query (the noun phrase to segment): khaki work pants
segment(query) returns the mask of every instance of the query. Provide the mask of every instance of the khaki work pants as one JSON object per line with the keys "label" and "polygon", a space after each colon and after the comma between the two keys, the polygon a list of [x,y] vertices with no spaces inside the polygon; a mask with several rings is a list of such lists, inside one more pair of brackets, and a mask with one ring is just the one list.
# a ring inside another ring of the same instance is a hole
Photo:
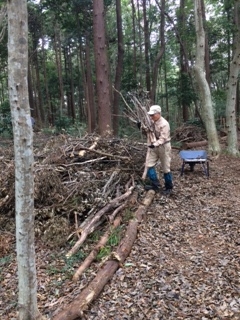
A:
{"label": "khaki work pants", "polygon": [[150,149],[149,155],[148,156],[147,167],[153,167],[157,164],[158,160],[160,160],[162,171],[163,169],[163,173],[167,173],[171,171],[170,169],[171,155],[171,143],[169,142],[161,146]]}

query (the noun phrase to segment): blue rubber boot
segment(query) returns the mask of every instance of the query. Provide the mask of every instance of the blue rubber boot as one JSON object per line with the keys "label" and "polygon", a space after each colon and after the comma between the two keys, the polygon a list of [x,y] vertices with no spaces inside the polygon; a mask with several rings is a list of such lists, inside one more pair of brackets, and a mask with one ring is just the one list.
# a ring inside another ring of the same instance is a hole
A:
{"label": "blue rubber boot", "polygon": [[145,185],[145,190],[150,190],[159,191],[160,189],[160,183],[156,172],[155,167],[152,167],[148,168],[147,176],[150,180],[151,181],[151,185]]}
{"label": "blue rubber boot", "polygon": [[171,172],[167,172],[169,173],[164,173],[165,188],[166,189],[162,192],[167,195],[171,193],[173,188],[172,176]]}

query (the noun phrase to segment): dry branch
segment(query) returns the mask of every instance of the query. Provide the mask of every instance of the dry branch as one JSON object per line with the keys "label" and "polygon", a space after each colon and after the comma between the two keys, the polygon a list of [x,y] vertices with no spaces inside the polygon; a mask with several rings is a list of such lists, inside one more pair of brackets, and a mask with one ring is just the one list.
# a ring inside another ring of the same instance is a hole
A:
{"label": "dry branch", "polygon": [[147,194],[143,202],[139,207],[135,214],[135,218],[130,221],[124,237],[117,249],[116,253],[112,253],[111,260],[107,261],[101,270],[97,274],[96,276],[91,282],[79,295],[68,307],[54,317],[53,320],[74,320],[78,318],[83,316],[83,311],[87,309],[89,305],[93,300],[97,298],[107,283],[112,277],[118,268],[120,266],[121,266],[128,256],[131,251],[131,249],[137,236],[137,231],[139,223],[141,222],[147,208],[151,203],[154,197],[155,193],[152,189]]}
{"label": "dry branch", "polygon": [[115,158],[123,160],[130,160],[130,158],[129,157],[125,157],[117,155],[110,154],[105,152],[100,151],[85,147],[81,146],[81,149],[85,150],[101,155],[106,156],[111,158]]}
{"label": "dry branch", "polygon": [[77,282],[82,274],[87,269],[97,256],[99,251],[102,247],[104,247],[108,240],[111,233],[115,228],[119,226],[121,221],[121,217],[119,216],[114,220],[113,225],[113,226],[108,229],[101,238],[95,247],[80,266],[75,273],[73,277],[73,281]]}
{"label": "dry branch", "polygon": [[[97,145],[98,143],[99,137],[96,137],[95,141],[94,142],[89,148],[89,150],[93,150]],[[83,157],[85,155],[86,151],[86,148],[85,150],[81,150],[78,155],[81,157]]]}
{"label": "dry branch", "polygon": [[122,195],[112,200],[104,207],[94,215],[93,219],[89,221],[89,222],[82,231],[80,238],[75,244],[71,250],[67,253],[66,257],[68,258],[72,256],[80,247],[85,240],[86,240],[87,236],[93,232],[98,224],[99,221],[105,213],[106,213],[110,210],[115,208],[119,206],[119,203],[127,198],[131,194],[133,189],[134,189],[134,185]]}

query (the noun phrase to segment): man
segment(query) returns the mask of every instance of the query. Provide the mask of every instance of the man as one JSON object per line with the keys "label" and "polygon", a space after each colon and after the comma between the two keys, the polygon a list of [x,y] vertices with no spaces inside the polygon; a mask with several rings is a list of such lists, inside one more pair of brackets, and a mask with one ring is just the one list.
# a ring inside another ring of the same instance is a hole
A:
{"label": "man", "polygon": [[149,150],[149,154],[147,158],[147,162],[146,164],[148,169],[147,176],[151,182],[151,186],[145,186],[146,190],[152,189],[156,191],[160,191],[160,184],[157,173],[155,167],[159,159],[161,164],[164,175],[165,188],[162,192],[167,195],[170,194],[173,188],[172,175],[170,171],[171,153],[171,145],[170,130],[170,126],[167,120],[162,117],[161,112],[161,107],[158,105],[153,105],[148,112],[148,116],[149,115],[153,124],[153,131],[155,135],[155,141],[148,145]]}

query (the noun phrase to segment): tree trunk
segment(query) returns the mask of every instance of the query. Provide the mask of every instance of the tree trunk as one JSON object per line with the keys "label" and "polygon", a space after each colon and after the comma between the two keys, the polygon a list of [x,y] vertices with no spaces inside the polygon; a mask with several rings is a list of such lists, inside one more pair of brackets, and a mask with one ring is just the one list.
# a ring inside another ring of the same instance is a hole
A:
{"label": "tree trunk", "polygon": [[57,70],[58,74],[59,86],[59,92],[60,102],[59,111],[58,109],[60,117],[62,117],[63,113],[64,101],[64,92],[62,74],[62,61],[61,56],[62,56],[61,52],[61,48],[60,31],[58,25],[55,26],[54,35],[54,43],[55,55]]}
{"label": "tree trunk", "polygon": [[149,51],[150,47],[149,30],[149,24],[147,16],[146,0],[142,0],[143,10],[144,31],[144,36],[145,58],[145,69],[146,85],[147,91],[151,92],[150,91],[151,89],[150,70],[150,66]]}
{"label": "tree trunk", "polygon": [[37,103],[38,107],[38,111],[37,109],[36,111],[38,115],[38,120],[41,124],[44,119],[44,115],[43,104],[41,88],[40,79],[40,69],[39,64],[38,53],[37,50],[34,54],[34,59],[33,57],[35,68],[36,80],[35,78],[36,84],[37,95],[36,99],[39,101]]}
{"label": "tree trunk", "polygon": [[42,44],[41,50],[42,48],[43,67],[44,83],[46,98],[46,107],[47,111],[44,115],[44,124],[47,125],[52,122],[51,119],[51,104],[49,91],[48,82],[48,78],[46,66],[46,61],[45,44],[45,38],[42,34],[41,38]]}
{"label": "tree trunk", "polygon": [[86,82],[87,110],[88,130],[89,133],[93,133],[95,131],[96,127],[96,114],[94,97],[95,97],[94,93],[94,89],[92,75],[91,59],[90,52],[90,47],[89,38],[87,34],[86,39],[86,45],[85,49],[86,55],[85,61],[86,65]]}
{"label": "tree trunk", "polygon": [[115,88],[113,96],[113,128],[114,136],[117,136],[119,127],[119,106],[120,96],[116,90],[121,91],[120,90],[121,84],[121,79],[123,68],[124,43],[123,42],[122,20],[121,7],[121,0],[116,0],[116,13],[117,21],[118,43],[118,58],[115,75],[115,79],[114,84]]}
{"label": "tree trunk", "polygon": [[202,11],[202,7],[201,0],[194,0],[195,26],[197,38],[196,55],[196,62],[193,68],[195,75],[199,91],[201,102],[201,110],[199,110],[206,129],[208,140],[208,148],[210,153],[217,156],[221,151],[217,133],[215,122],[210,89],[208,83],[206,79],[205,70],[205,34],[203,26]]}
{"label": "tree trunk", "polygon": [[104,14],[104,0],[93,0],[93,22],[94,44],[95,59],[97,90],[98,114],[98,118],[99,134],[102,136],[112,136],[112,123],[111,108],[112,102],[111,95],[110,80],[108,60],[106,46],[106,40]]}
{"label": "tree trunk", "polygon": [[[209,87],[211,85],[210,70],[210,62],[209,47],[208,36],[208,32],[205,31],[205,69],[206,79],[208,83]],[[203,25],[206,30],[206,20],[205,7],[204,0],[201,0],[201,4],[203,16]]]}
{"label": "tree trunk", "polygon": [[140,11],[140,6],[139,2],[141,1],[137,1],[137,17],[138,33],[139,45],[138,45],[140,53],[139,54],[139,58],[138,56],[139,64],[138,62],[139,68],[138,72],[140,73],[139,76],[139,82],[140,86],[143,86],[143,76],[145,71],[143,65],[144,67],[143,57],[142,40],[142,28],[141,21],[142,17]]}
{"label": "tree trunk", "polygon": [[33,152],[33,137],[28,94],[28,25],[27,0],[13,0],[8,2],[8,76],[9,97],[11,108],[14,138],[15,176],[15,201],[16,223],[16,237],[18,272],[18,300],[19,320],[33,320],[40,319],[41,317],[37,307],[37,285],[35,259],[34,234],[34,184],[33,165],[34,161]]}
{"label": "tree trunk", "polygon": [[182,45],[180,45],[180,104],[182,108],[182,118],[184,122],[188,121],[189,119],[189,104],[187,101],[187,95],[186,91],[188,91],[189,82],[188,65],[188,59],[185,54],[186,50],[182,49],[187,47],[186,46],[186,25],[185,4],[185,0],[181,0],[180,2],[179,19],[179,31],[182,41]]}
{"label": "tree trunk", "polygon": [[240,21],[239,17],[240,11],[240,0],[235,1],[234,8],[234,24],[237,28],[237,30],[234,43],[235,45],[233,58],[230,64],[230,71],[228,83],[227,99],[226,104],[226,126],[228,131],[227,140],[227,151],[232,155],[239,155],[238,143],[237,130],[236,107],[237,87],[239,71],[240,71]]}
{"label": "tree trunk", "polygon": [[131,0],[132,16],[132,20],[133,38],[133,62],[132,69],[133,75],[132,73],[133,78],[133,82],[136,83],[137,83],[137,71],[136,62],[137,52],[136,35],[136,12],[134,0]]}
{"label": "tree trunk", "polygon": [[156,101],[156,94],[157,86],[159,71],[159,65],[162,58],[164,54],[165,50],[165,0],[161,0],[161,16],[160,35],[160,39],[159,52],[158,52],[153,65],[152,80],[152,86],[150,94],[150,99],[153,105]]}

